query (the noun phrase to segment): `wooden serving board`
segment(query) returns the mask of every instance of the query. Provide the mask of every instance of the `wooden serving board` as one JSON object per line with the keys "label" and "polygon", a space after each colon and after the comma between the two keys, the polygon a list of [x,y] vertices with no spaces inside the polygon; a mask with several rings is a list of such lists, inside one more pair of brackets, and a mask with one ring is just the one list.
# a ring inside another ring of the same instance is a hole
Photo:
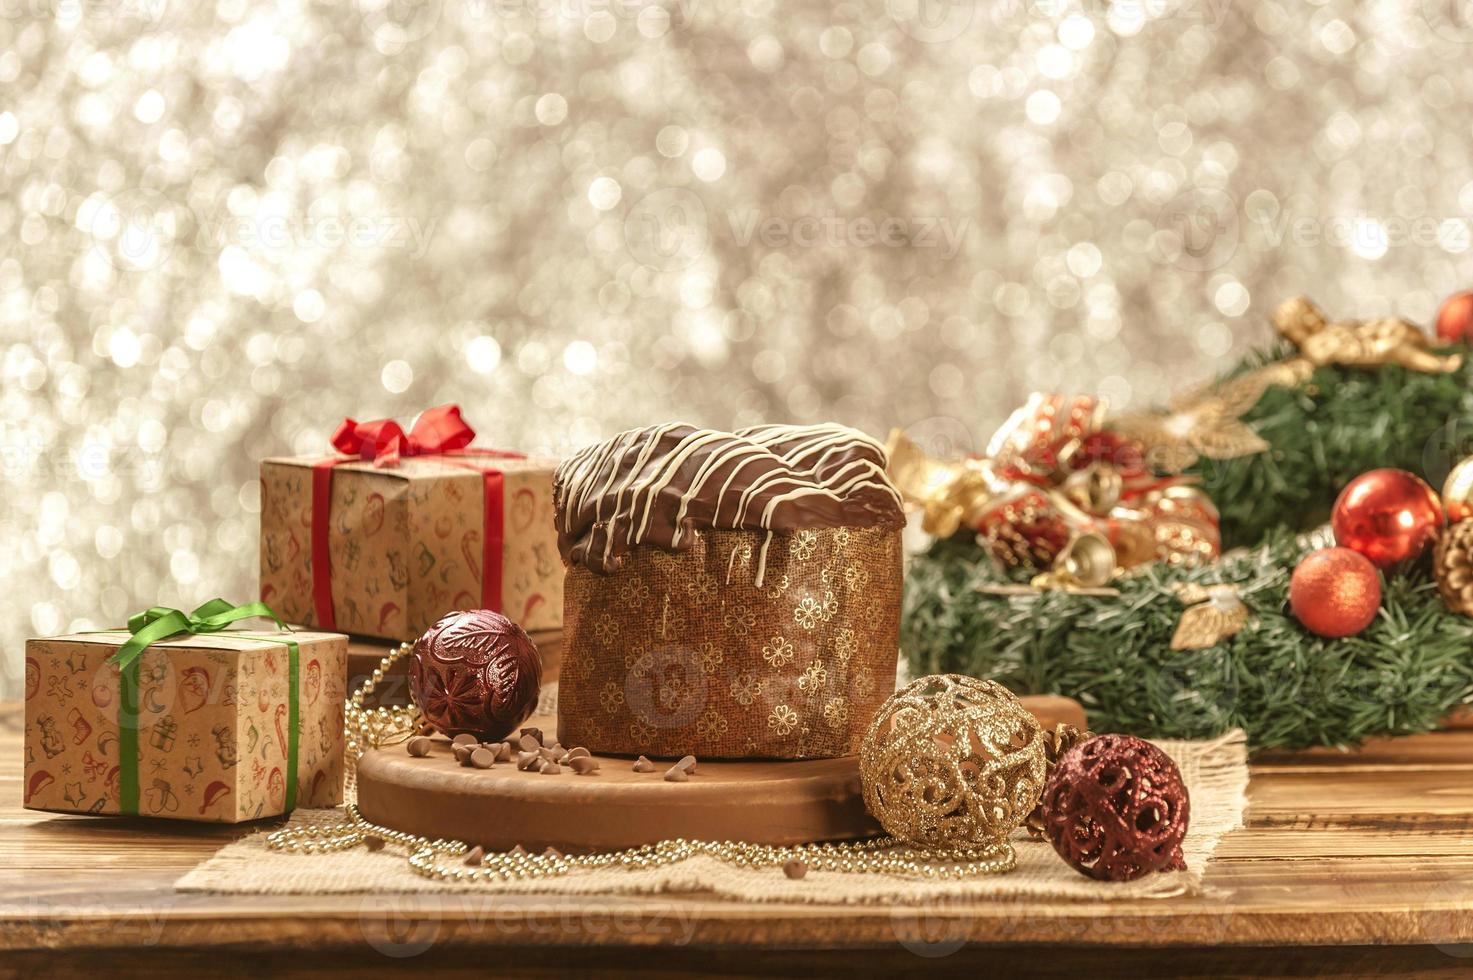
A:
{"label": "wooden serving board", "polygon": [[[515,763],[499,763],[486,771],[457,764],[447,739],[435,737],[428,757],[410,757],[403,744],[370,751],[358,760],[358,805],[366,819],[381,826],[428,837],[460,840],[503,852],[519,845],[535,852],[551,846],[566,853],[625,848],[669,839],[740,840],[770,844],[791,844],[872,836],[880,831],[863,807],[856,757],[818,760],[702,762],[686,782],[664,780],[670,761],[656,763],[655,772],[636,773],[630,759],[597,755],[601,769],[583,776],[566,769],[555,775],[517,770]],[[557,727],[553,717],[535,717],[528,723],[550,733]]]}
{"label": "wooden serving board", "polygon": [[[457,764],[447,738],[435,738],[428,757],[411,757],[403,744],[371,750],[359,759],[357,774],[359,808],[368,820],[391,829],[427,837],[461,840],[492,850],[508,850],[518,845],[537,852],[550,846],[566,853],[624,848],[678,838],[782,845],[868,837],[880,830],[863,805],[857,757],[793,761],[704,761],[686,782],[668,782],[663,777],[672,760],[657,761],[654,773],[635,773],[629,758],[598,755],[600,771],[580,776],[567,769],[556,775],[519,771],[513,763],[499,763],[487,771]],[[1046,728],[1062,722],[1084,727],[1084,713],[1075,702],[1062,698],[1031,698],[1024,701]],[[551,735],[557,728],[555,716],[541,715],[527,722]]]}

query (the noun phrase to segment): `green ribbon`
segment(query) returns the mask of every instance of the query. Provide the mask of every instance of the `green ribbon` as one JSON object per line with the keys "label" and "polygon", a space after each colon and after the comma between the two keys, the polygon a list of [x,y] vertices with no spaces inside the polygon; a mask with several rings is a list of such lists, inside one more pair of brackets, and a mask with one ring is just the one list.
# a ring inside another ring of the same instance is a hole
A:
{"label": "green ribbon", "polygon": [[[205,603],[187,615],[178,609],[159,606],[134,614],[127,623],[130,637],[107,662],[120,665],[120,692],[118,712],[119,740],[119,791],[120,813],[131,816],[139,813],[139,777],[140,659],[144,650],[154,643],[183,633],[206,634],[221,632],[240,620],[252,618],[269,618],[285,631],[290,629],[269,606],[260,601],[234,607],[224,599],[217,598]],[[287,759],[285,810],[290,811],[295,808],[299,744],[299,698],[300,654],[298,644],[290,639],[240,634],[245,638],[281,644],[287,647],[289,664]]]}

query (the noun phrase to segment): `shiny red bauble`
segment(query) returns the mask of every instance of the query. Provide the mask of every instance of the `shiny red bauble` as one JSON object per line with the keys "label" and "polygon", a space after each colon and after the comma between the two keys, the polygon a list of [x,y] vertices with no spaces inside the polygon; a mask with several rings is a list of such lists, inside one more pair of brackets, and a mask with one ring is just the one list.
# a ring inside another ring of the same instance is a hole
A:
{"label": "shiny red bauble", "polygon": [[1429,485],[1409,471],[1377,468],[1352,480],[1339,495],[1331,515],[1336,544],[1360,552],[1381,568],[1387,568],[1399,562],[1419,557],[1435,540],[1443,527],[1444,517],[1439,498]]}
{"label": "shiny red bauble", "polygon": [[1364,555],[1347,548],[1327,548],[1315,551],[1303,558],[1292,574],[1289,593],[1291,612],[1307,629],[1323,637],[1340,638],[1361,632],[1374,620],[1382,599],[1381,580],[1376,568]]}
{"label": "shiny red bauble", "polygon": [[472,734],[482,741],[498,741],[514,731],[537,707],[543,665],[539,651],[524,631],[504,616],[489,610],[450,612],[417,640],[412,650],[409,675],[411,696],[426,720],[444,735]]}
{"label": "shiny red bauble", "polygon": [[1438,338],[1447,343],[1473,343],[1473,292],[1461,292],[1448,297],[1441,306],[1437,315],[1435,330]]}
{"label": "shiny red bauble", "polygon": [[1070,749],[1059,760],[1048,779],[1041,799],[1045,835],[1063,860],[1085,876],[1102,880],[1129,881],[1157,871],[1185,869],[1181,847],[1190,819],[1190,797],[1177,765],[1164,751],[1136,736],[1110,734],[1094,737]]}

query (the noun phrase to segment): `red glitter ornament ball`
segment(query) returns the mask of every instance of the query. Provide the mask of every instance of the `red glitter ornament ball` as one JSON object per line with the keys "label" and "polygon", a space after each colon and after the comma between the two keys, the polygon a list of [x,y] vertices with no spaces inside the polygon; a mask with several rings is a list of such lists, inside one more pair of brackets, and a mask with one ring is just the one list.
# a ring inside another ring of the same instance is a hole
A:
{"label": "red glitter ornament ball", "polygon": [[536,708],[541,684],[542,664],[540,654],[526,632],[504,616],[488,609],[448,613],[416,641],[412,651],[409,675],[411,695],[428,722],[444,735],[471,734],[484,741],[500,740],[515,730]]}
{"label": "red glitter ornament ball", "polygon": [[1435,331],[1438,338],[1445,343],[1473,343],[1473,292],[1461,292],[1448,297],[1442,304],[1437,315]]}
{"label": "red glitter ornament ball", "polygon": [[1185,869],[1181,845],[1190,820],[1190,798],[1177,766],[1169,756],[1145,740],[1130,735],[1101,735],[1075,746],[1060,758],[1046,785],[1042,799],[1045,834],[1066,863],[1088,877],[1119,882],[1130,881],[1156,871]]}
{"label": "red glitter ornament ball", "polygon": [[1374,619],[1382,600],[1380,576],[1371,561],[1359,552],[1346,548],[1325,548],[1313,552],[1302,559],[1291,577],[1289,596],[1291,611],[1306,628],[1322,637],[1339,638],[1362,632]]}
{"label": "red glitter ornament ball", "polygon": [[1332,525],[1337,545],[1359,551],[1382,569],[1418,557],[1435,541],[1443,527],[1444,515],[1438,495],[1428,484],[1410,472],[1394,469],[1377,469],[1365,473],[1351,481],[1337,498],[1332,514]]}

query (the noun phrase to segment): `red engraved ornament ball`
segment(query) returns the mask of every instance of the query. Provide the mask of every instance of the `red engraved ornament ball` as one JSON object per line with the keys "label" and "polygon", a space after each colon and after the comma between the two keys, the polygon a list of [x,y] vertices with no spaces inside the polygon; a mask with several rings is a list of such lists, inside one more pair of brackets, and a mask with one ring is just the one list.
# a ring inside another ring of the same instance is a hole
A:
{"label": "red engraved ornament ball", "polygon": [[1062,860],[1087,877],[1120,882],[1132,880],[1157,871],[1186,868],[1181,846],[1191,817],[1189,795],[1175,762],[1157,747],[1138,737],[1126,735],[1101,735],[1075,746],[1062,756],[1048,779],[1042,798],[1046,835]]}
{"label": "red engraved ornament ball", "polygon": [[412,652],[409,675],[411,695],[428,722],[446,737],[469,733],[484,741],[502,740],[530,716],[537,706],[543,665],[538,650],[524,630],[504,616],[488,609],[448,613],[416,641]]}

